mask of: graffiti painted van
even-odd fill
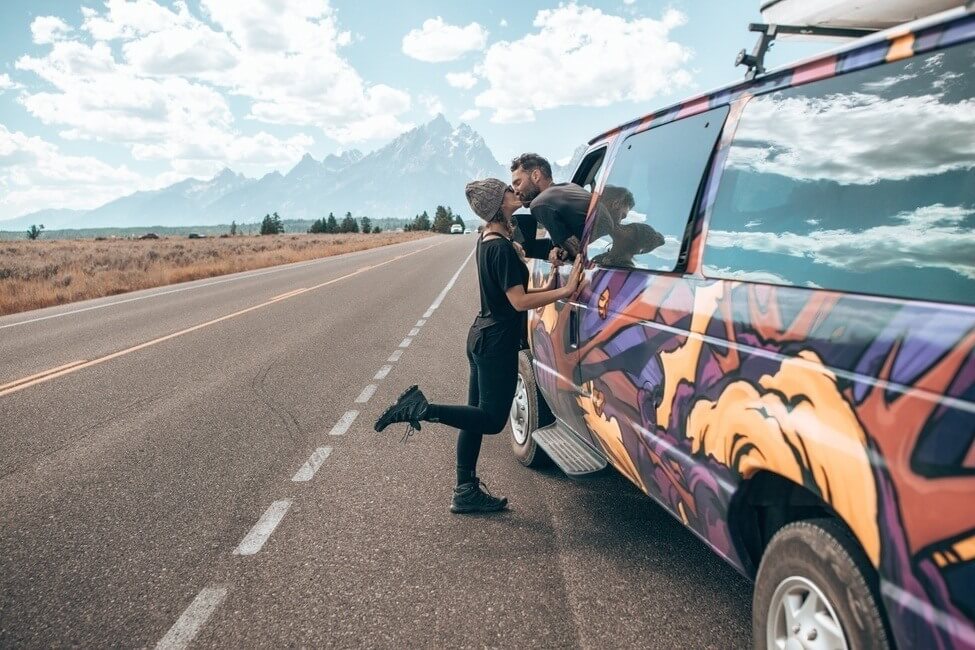
[[[754,583],[753,631],[756,648],[975,648],[975,15],[970,5],[863,38],[827,55],[764,74],[623,125],[592,140],[573,180],[594,190],[583,243],[588,280],[574,299],[533,311],[511,418],[514,453],[525,466],[551,459],[570,475],[580,476],[612,466],[659,503]],[[547,262],[535,262],[532,281],[540,285],[549,272]]]

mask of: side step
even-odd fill
[[[607,466],[607,460],[589,445],[582,441],[572,433],[560,427],[558,422],[546,427],[535,430],[531,435],[534,440],[559,467],[569,476],[575,478],[600,471]]]

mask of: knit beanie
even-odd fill
[[[503,202],[507,184],[497,178],[489,178],[483,180],[473,181],[467,184],[465,188],[466,197],[474,213],[486,222],[490,222],[494,219],[501,207]]]

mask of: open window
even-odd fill
[[[603,146],[588,153],[581,162],[572,178],[572,182],[582,187],[591,193],[595,191],[600,172],[602,169],[607,147]]]

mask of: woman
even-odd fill
[[[513,231],[512,214],[522,206],[513,190],[497,178],[468,183],[465,193],[473,211],[486,222],[479,237],[476,257],[480,292],[480,311],[470,329],[467,346],[470,374],[467,406],[431,404],[417,386],[412,386],[379,417],[374,428],[378,433],[394,422],[408,422],[413,429],[419,430],[421,421],[442,423],[460,430],[457,446],[457,486],[454,490],[450,511],[457,513],[490,512],[505,509],[508,499],[495,497],[484,491],[475,471],[483,435],[494,435],[504,428],[515,391],[517,379],[518,354],[526,321],[524,312],[568,298],[579,286],[581,275],[581,255],[576,261],[565,287],[554,289],[559,275],[554,267],[546,287],[528,290],[528,270],[511,240]]]

